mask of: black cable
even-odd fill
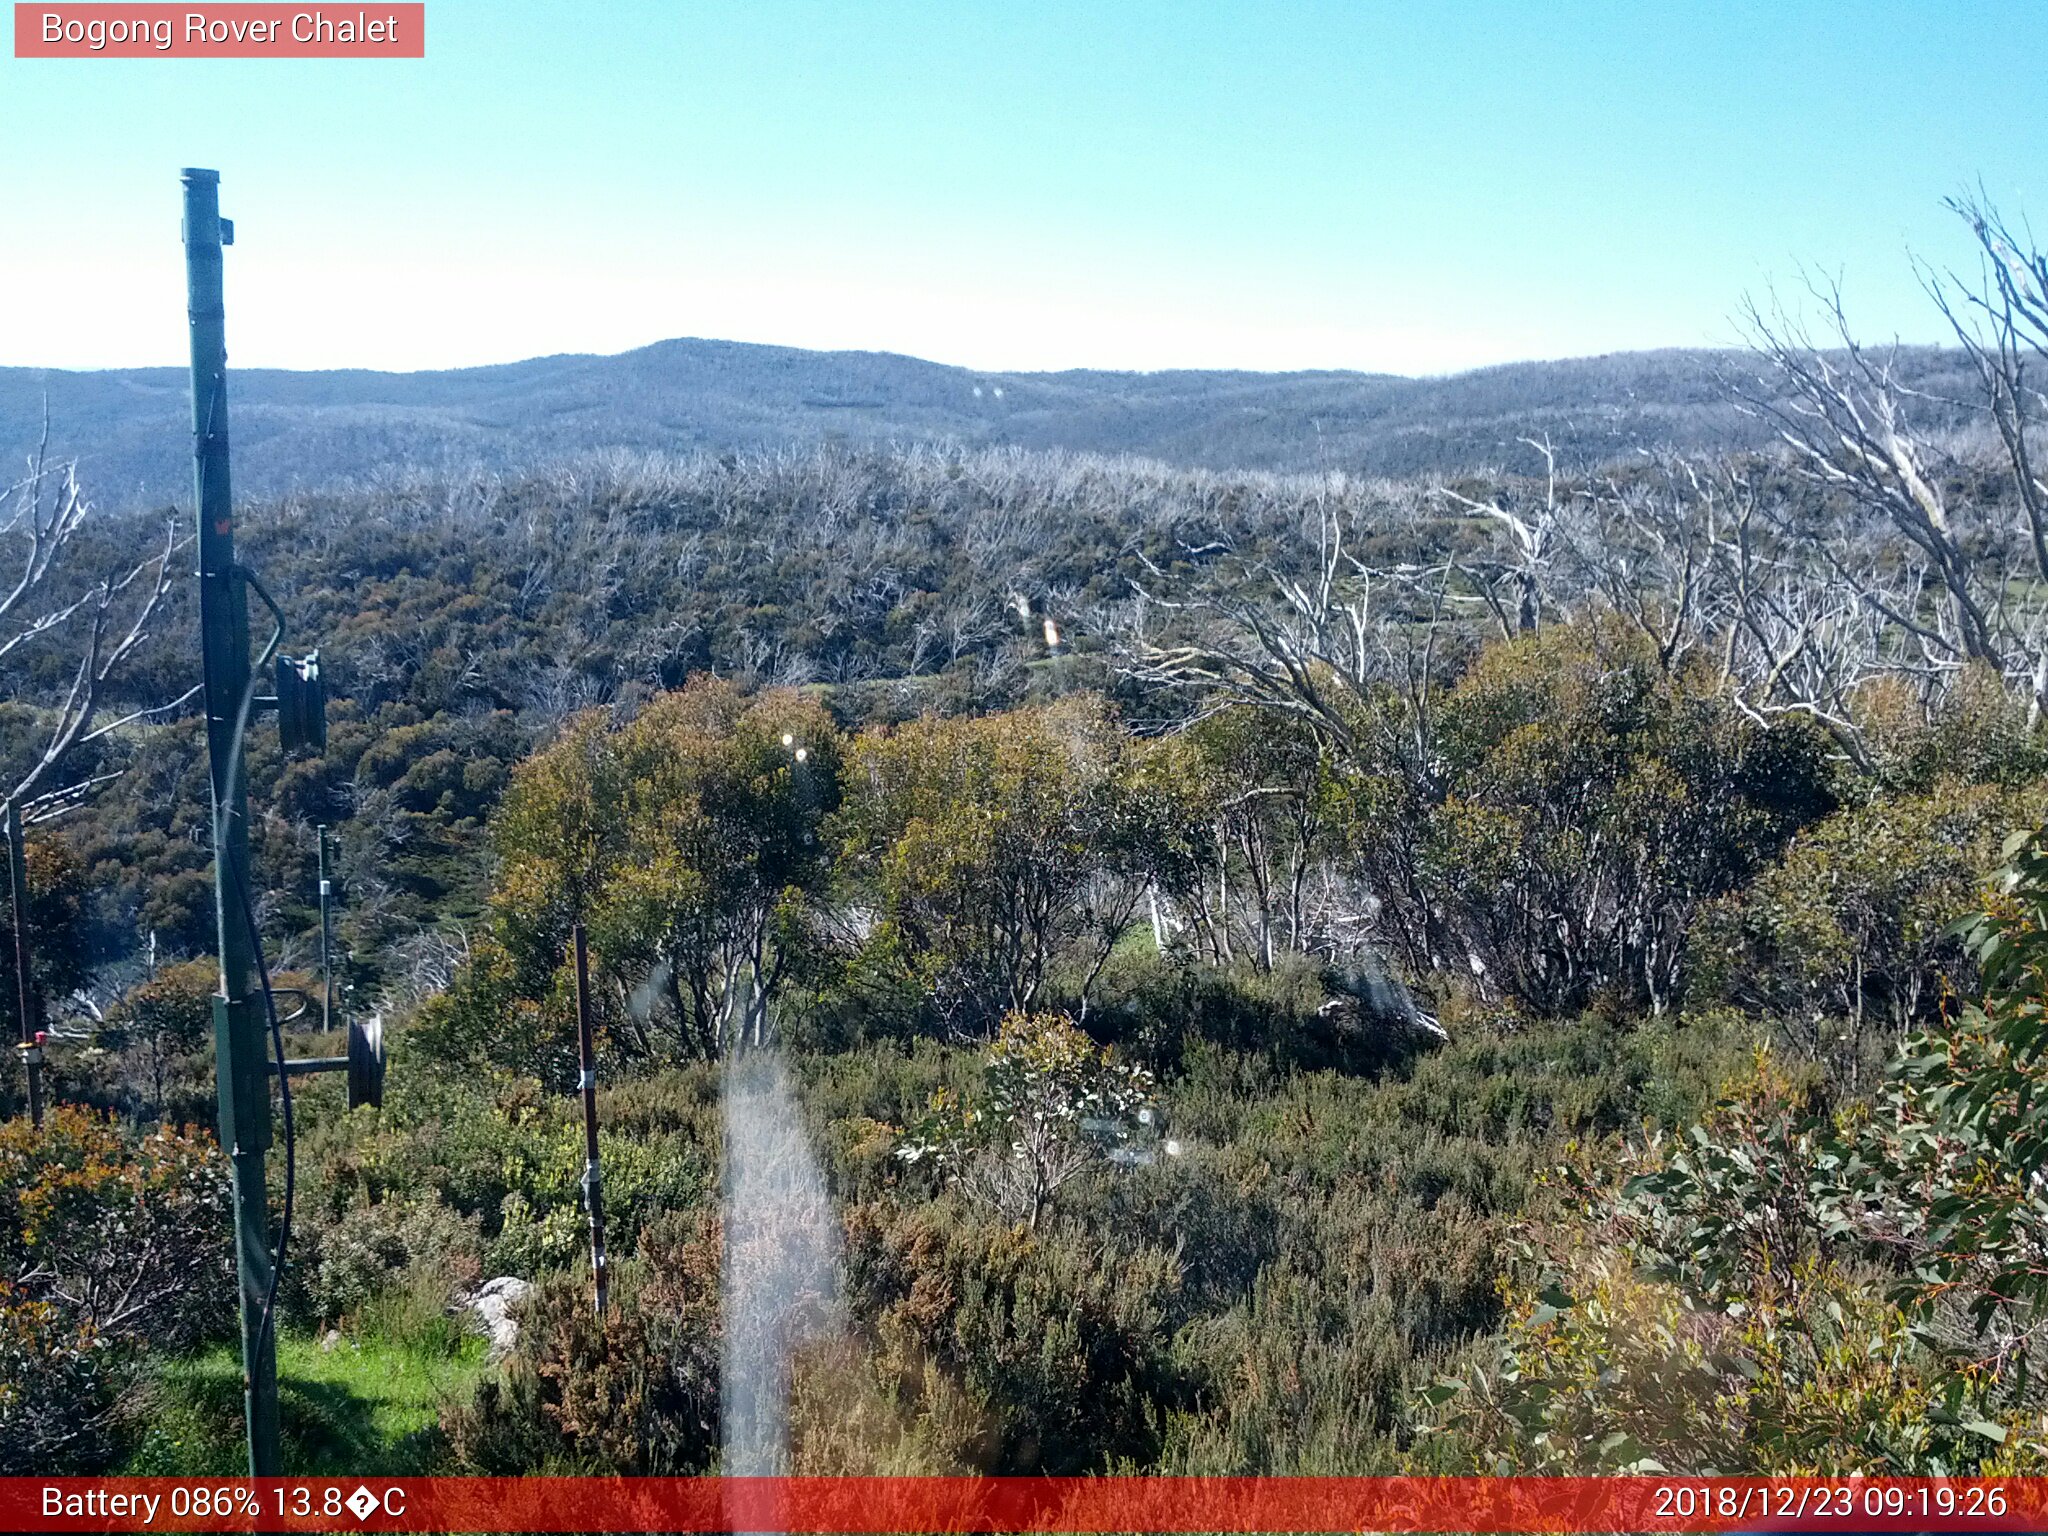
[[[226,857],[226,842],[216,840],[216,865],[225,867],[235,887],[258,972],[280,1083],[285,1138],[286,1170],[283,1209],[272,1257],[272,1269],[257,1332],[257,1350],[274,1335],[275,1303],[289,1239],[295,1189],[295,1128],[284,1046],[259,928],[254,917],[248,872]],[[236,564],[230,573],[253,588],[275,618],[275,628],[249,672],[236,717],[225,782],[231,797],[224,814],[235,815],[239,809],[231,796],[239,774],[247,730],[261,676],[276,654],[285,630],[284,614],[248,568]],[[224,810],[216,805],[216,823]]]
[[[273,1333],[275,1304],[291,1231],[295,1189],[295,1126],[284,1045],[260,933],[250,901],[247,871],[237,870],[235,884],[255,960],[278,1071],[284,1136],[285,1176],[281,1218],[273,1254],[271,1274],[264,1301],[257,1338],[259,1351],[265,1338]]]

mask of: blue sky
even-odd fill
[[[1796,285],[1800,264],[1839,273],[1863,334],[1931,340],[1939,333],[1907,259],[1967,260],[1966,239],[1939,199],[1980,179],[1999,203],[2048,224],[2048,113],[2041,110],[2048,4],[2011,3],[1363,3],[908,0],[429,0],[425,61],[0,60],[0,364],[89,367],[183,362],[176,168],[214,165],[240,236],[229,266],[230,347],[241,366],[453,367],[561,351],[615,351],[676,335],[898,351],[981,368],[1340,367],[1422,374],[1525,358],[1731,341],[1743,293]]]

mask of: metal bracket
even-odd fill
[[[348,1027],[348,1047],[346,1056],[291,1058],[284,1063],[284,1074],[294,1077],[344,1071],[347,1075],[348,1106],[352,1109],[364,1106],[381,1107],[386,1060],[381,1015],[373,1015],[366,1021],[351,1021]],[[268,1064],[270,1075],[277,1075],[278,1065],[274,1058]]]
[[[349,1026],[348,1079],[350,1108],[364,1106],[381,1107],[386,1063],[382,1015],[373,1014],[367,1021],[351,1021]]]
[[[275,662],[276,700],[281,745],[289,756],[317,755],[326,748],[326,693],[317,649],[297,658],[280,654]]]

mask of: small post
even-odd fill
[[[592,1022],[590,1017],[586,932],[580,921],[573,928],[577,1021],[581,1070],[579,1084],[583,1105],[586,1146],[586,1166],[582,1182],[589,1222],[594,1282],[595,1311],[601,1320],[607,1310],[608,1274],[605,1247],[596,1098],[596,1068]]]
[[[331,1032],[333,982],[330,959],[330,883],[327,870],[327,827],[322,823],[316,829],[319,908],[320,912],[320,955],[322,986],[322,1032]]]
[[[17,804],[10,802],[6,808],[5,831],[8,848],[19,1031],[19,1051],[26,1069],[28,1107],[33,1127],[40,1129],[43,1122],[42,1046],[37,1028],[39,1013],[30,967],[31,949],[28,931],[29,892],[22,825]]]

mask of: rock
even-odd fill
[[[475,1314],[490,1341],[489,1357],[493,1360],[502,1359],[516,1345],[519,1329],[511,1310],[531,1291],[530,1283],[520,1278],[506,1276],[486,1281],[467,1301],[467,1308]]]
[[[1421,1035],[1447,1042],[1448,1034],[1438,1019],[1420,1008],[1406,987],[1374,958],[1360,957],[1347,964],[1324,968],[1321,977],[1328,999],[1318,1007],[1318,1015],[1341,1028],[1397,1040],[1403,1035]]]

